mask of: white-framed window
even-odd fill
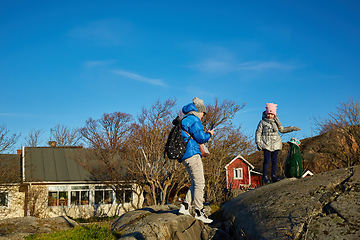
[[[90,186],[71,186],[71,193],[70,191],[71,200],[70,204],[73,205],[89,205],[90,203]]]
[[[115,194],[114,190],[108,186],[102,185],[97,185],[90,184],[86,185],[68,185],[64,186],[54,185],[48,187],[48,207],[65,206],[81,206],[93,204],[96,205],[110,204],[119,203],[129,203],[133,197],[132,192],[132,186],[128,185],[124,186],[119,192],[118,194]],[[4,197],[4,200],[0,199],[2,205],[5,201],[7,205],[7,198]]]
[[[98,205],[103,204],[112,204],[114,200],[114,193],[112,189],[110,187],[106,186],[95,186],[94,195],[95,199],[94,200],[94,204]]]
[[[52,186],[48,188],[48,206],[67,206],[68,204],[68,186]]]
[[[116,202],[119,203],[130,203],[132,199],[133,195],[133,193],[132,186],[128,185],[126,186],[124,186],[124,188],[118,191],[120,192],[116,193]]]
[[[234,171],[234,179],[243,179],[243,169],[241,168],[235,168]]]
[[[0,207],[8,207],[8,192],[0,192]]]

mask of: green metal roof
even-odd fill
[[[84,158],[86,149],[73,147],[65,148],[67,147],[25,147],[24,161],[25,163],[25,178],[24,182],[37,182],[41,181],[52,182],[63,182],[86,181],[93,181],[94,179],[91,173],[82,167],[77,161]]]

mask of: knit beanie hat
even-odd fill
[[[301,142],[297,139],[295,138],[291,138],[291,140],[287,143],[291,143],[294,144],[298,146],[300,146]]]
[[[270,113],[276,115],[277,115],[276,111],[277,107],[277,104],[271,103],[266,103],[266,114]]]
[[[200,99],[196,97],[192,100],[193,103],[196,107],[199,113],[203,112],[206,113],[206,108],[204,104],[203,100]]]

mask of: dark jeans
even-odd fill
[[[276,177],[277,171],[278,152],[278,150],[271,152],[267,150],[264,150],[264,154],[263,171],[263,178],[267,177],[268,165],[269,167],[270,159],[272,163],[271,168],[271,176],[272,176]]]

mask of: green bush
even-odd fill
[[[101,224],[95,223],[97,224],[91,224],[84,226],[77,226],[72,229],[46,234],[36,234],[30,235],[25,238],[27,240],[50,240],[55,239],[79,240],[96,239],[113,240],[118,238],[121,236],[115,236],[111,231],[109,225],[103,223]]]

